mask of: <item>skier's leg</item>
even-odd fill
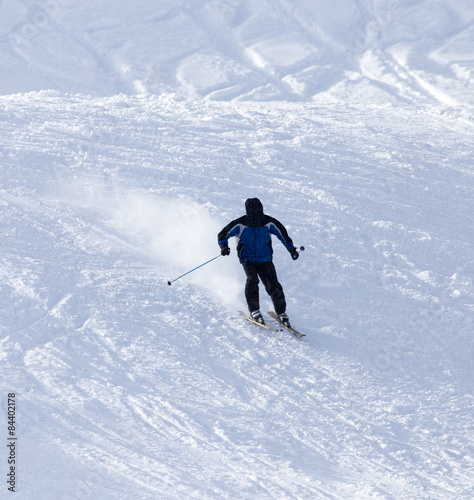
[[[251,262],[246,262],[242,264],[247,277],[245,288],[245,295],[249,310],[251,312],[258,310],[260,309],[259,300],[259,282],[257,269],[255,263]]]
[[[276,314],[280,315],[286,311],[286,301],[282,286],[279,282],[277,276],[275,267],[273,262],[264,262],[258,264],[258,273],[267,292],[272,300]]]

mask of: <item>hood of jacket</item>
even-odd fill
[[[258,198],[251,198],[246,200],[245,204],[246,214],[248,217],[252,227],[258,227],[263,225],[264,220],[263,215],[264,215],[263,206],[261,202]]]

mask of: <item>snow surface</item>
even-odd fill
[[[401,102],[454,105],[474,104],[474,3],[470,0],[235,0],[100,0],[2,0],[0,7],[0,95],[47,89],[98,96],[110,96],[120,93],[132,94],[174,92],[178,89],[187,95],[219,100],[269,100],[337,102],[367,101],[369,94],[371,103]]]
[[[7,394],[16,393],[17,497],[24,499],[469,499],[474,497],[474,274],[473,67],[474,7],[471,1],[236,1],[83,1],[61,0],[29,1],[0,1],[0,230],[0,347],[1,391],[0,498],[8,498]],[[233,251],[167,287],[167,281],[219,254],[215,236],[224,224],[243,213],[246,197],[261,198],[267,212],[284,222],[296,244],[307,248],[295,262],[275,240],[275,262],[288,299],[288,314],[305,338],[297,341],[286,332],[271,334],[240,319],[244,276]],[[262,310],[272,307],[262,291]]]

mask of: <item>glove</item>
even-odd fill
[[[226,244],[221,246],[221,256],[228,256],[230,253],[230,248]]]
[[[289,251],[291,256],[293,260],[297,260],[299,256],[299,254],[294,246],[292,247],[291,247]]]

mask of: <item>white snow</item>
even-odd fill
[[[303,1],[126,1],[6,0],[0,3],[0,381],[1,390],[0,497],[8,498],[8,394],[15,393],[15,491],[21,499],[337,499],[471,499],[474,494],[474,340],[473,234],[474,190],[473,48],[474,5],[468,1]],[[268,213],[283,221],[297,245],[307,248],[295,262],[276,239],[274,259],[287,296],[289,318],[307,337],[298,341],[285,332],[273,334],[245,322],[236,312],[244,307],[244,276],[232,245],[231,257],[219,258],[168,286],[167,282],[219,254],[216,233],[229,221],[243,213],[245,198],[258,196]],[[272,307],[262,289],[262,310]]]

